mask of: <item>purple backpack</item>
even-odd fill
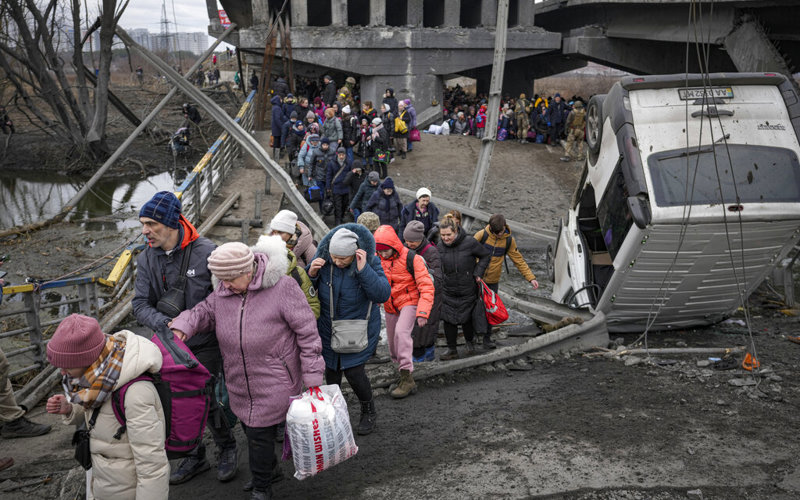
[[[169,459],[179,458],[191,452],[202,440],[210,408],[213,391],[210,374],[206,368],[198,362],[193,368],[188,368],[182,364],[176,363],[163,344],[157,334],[150,339],[161,351],[163,362],[160,372],[156,373],[146,372],[123,385],[112,393],[112,407],[115,415],[121,426],[113,438],[119,439],[126,430],[126,421],[124,403],[127,390],[133,383],[147,379],[153,383],[157,391],[162,405],[165,418],[165,448]],[[176,337],[174,342],[178,348],[188,353],[192,360],[197,361],[195,357],[184,343]]]

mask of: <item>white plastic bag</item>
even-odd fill
[[[287,413],[286,429],[290,442],[294,465],[296,470],[294,477],[299,480],[303,480],[350,458],[359,451],[355,443],[346,402],[338,385],[324,385],[313,391],[309,390],[293,400]]]

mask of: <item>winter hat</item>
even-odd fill
[[[322,137],[321,142],[321,144],[329,144],[330,142],[330,141],[329,137],[325,136],[327,137]]]
[[[168,191],[162,191],[157,193],[147,202],[142,207],[139,213],[139,217],[145,217],[150,218],[173,229],[179,228],[179,219],[182,207],[181,203],[173,193]]]
[[[411,241],[416,242],[424,240],[424,224],[418,220],[414,220],[409,222],[403,232],[403,237],[405,241]]]
[[[376,242],[376,250],[379,251],[394,250],[391,246],[384,243]]]
[[[378,215],[372,212],[362,212],[357,219],[357,223],[367,228],[370,232],[374,233],[380,225],[380,220]]]
[[[290,115],[290,119],[292,119],[296,120],[298,117],[298,115],[296,111],[292,111],[292,113]]]
[[[337,154],[344,154],[346,153],[346,149],[344,147],[340,147],[338,148],[337,149]]]
[[[554,97],[561,97],[560,93],[556,93]]]
[[[350,114],[351,113],[351,109],[349,105],[345,105],[342,109],[342,112],[346,114]]]
[[[351,76],[350,76],[345,79],[346,83],[348,83],[355,84],[356,82],[355,78]]]
[[[506,220],[502,214],[493,214],[489,220],[489,225],[492,232],[497,233],[504,230],[506,225]]]
[[[390,111],[391,108],[389,104],[385,103],[384,102],[383,108],[384,112],[386,112]]]
[[[394,189],[394,185],[393,180],[389,177],[387,177],[383,182],[381,185],[382,190],[383,189],[388,189],[386,188]]]
[[[271,230],[294,234],[297,221],[297,215],[290,210],[281,210],[271,219],[269,227]]]
[[[320,140],[320,138],[318,134],[310,134],[308,138],[309,142],[315,142]]]
[[[208,258],[208,270],[218,279],[224,281],[229,281],[237,278],[252,270],[252,266],[254,259],[254,255],[251,249],[243,243],[239,242],[229,242],[218,247],[212,252]]]
[[[322,103],[322,99],[319,97],[315,97],[313,100],[314,104],[317,105],[321,104]]]
[[[580,101],[576,101],[574,104],[574,108],[577,109],[582,109],[583,107],[583,103]]]
[[[372,121],[372,125],[380,125],[382,122],[381,118],[377,117],[375,117]]]
[[[370,171],[368,175],[368,180],[371,182],[377,182],[380,180],[379,173],[376,171]]]
[[[403,100],[403,101],[406,106],[409,106],[411,104],[411,100],[410,99],[407,99]]]
[[[324,74],[323,79],[332,80],[331,76],[329,75],[325,75]]]
[[[308,111],[306,115],[306,119],[311,118],[315,118],[316,116],[316,114],[312,111]]]
[[[358,247],[358,236],[353,232],[345,228],[341,228],[332,235],[329,245],[329,254],[341,257],[346,257],[354,255]]]
[[[417,200],[423,196],[426,196],[431,197],[431,191],[427,188],[423,187],[419,189],[418,189],[415,196]]]
[[[55,367],[68,369],[89,367],[97,360],[106,343],[106,337],[96,319],[80,314],[71,314],[60,323],[47,346],[47,358],[49,363]]]

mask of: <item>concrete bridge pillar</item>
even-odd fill
[[[345,27],[348,25],[347,0],[331,0],[331,25],[333,26],[340,27],[344,26]]]
[[[526,27],[530,27],[534,26],[534,0],[519,0],[518,9],[518,20],[519,26]]]
[[[407,20],[408,24],[414,27],[421,27],[423,24],[423,6],[424,0],[408,0],[407,9]]]
[[[460,23],[460,12],[461,0],[444,0],[444,27],[459,27]]]
[[[380,109],[384,93],[387,88],[394,88],[397,100],[409,98],[419,111],[429,109],[434,101],[441,105],[443,97],[443,79],[442,75],[422,74],[404,75],[389,75],[361,76],[360,81],[362,101],[371,100],[376,110]]]
[[[291,0],[291,18],[292,26],[308,26],[307,4],[306,0]]]
[[[482,26],[489,28],[495,28],[497,21],[497,0],[481,0],[481,22]]]
[[[386,22],[386,5],[385,0],[370,0],[370,26],[385,26]]]
[[[266,24],[269,20],[269,9],[268,0],[252,0],[251,3],[252,7],[253,19],[253,24]]]

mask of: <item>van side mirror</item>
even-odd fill
[[[639,229],[644,229],[651,221],[651,213],[648,199],[642,195],[637,196],[632,196],[627,198],[628,208],[634,222]]]

